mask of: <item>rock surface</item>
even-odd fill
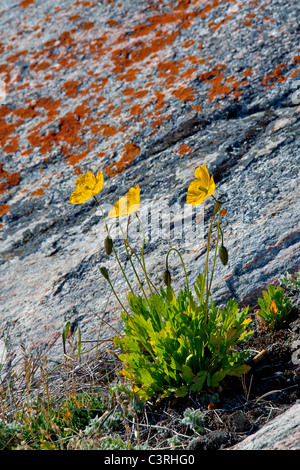
[[[275,418],[265,425],[258,431],[254,434],[248,437],[238,444],[228,449],[231,450],[300,450],[300,404],[297,403],[284,413]]]
[[[215,179],[218,194],[222,195],[227,213],[224,219],[224,241],[229,251],[229,264],[225,267],[217,263],[213,296],[220,305],[233,295],[242,304],[255,303],[263,288],[287,272],[299,271],[299,127],[300,105],[299,0],[234,1],[218,0],[185,0],[157,2],[76,0],[0,0],[0,189],[1,243],[0,286],[1,339],[14,354],[13,366],[19,361],[21,344],[32,350],[47,351],[55,357],[62,356],[61,331],[66,320],[80,323],[84,341],[108,338],[118,324],[120,310],[99,270],[99,265],[106,264],[118,292],[125,298],[127,290],[116,263],[105,254],[103,243],[106,234],[101,213],[92,198],[79,207],[68,203],[76,178],[87,170],[104,172],[105,179],[100,198],[107,209],[132,186],[141,185],[141,213],[155,217],[160,210],[166,221],[173,209],[177,222],[185,221],[187,228],[172,238],[168,227],[161,233],[153,222],[147,225],[146,264],[153,281],[159,286],[164,271],[166,251],[172,246],[181,250],[191,285],[204,266],[206,250],[205,239],[213,202],[208,200],[195,211],[197,237],[191,231],[191,221],[184,215],[186,193],[196,168],[205,163]],[[175,255],[169,257],[175,289],[183,286],[184,278],[179,260]],[[121,242],[116,241],[121,260],[125,263],[129,278],[133,279]],[[140,237],[131,241],[137,249],[142,245]]]

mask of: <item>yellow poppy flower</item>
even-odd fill
[[[192,181],[189,186],[188,191],[187,198],[186,200],[187,204],[198,205],[202,203],[206,197],[212,195],[215,190],[215,185],[213,177],[209,175],[206,165],[205,164],[201,166],[203,167],[198,167],[195,171],[196,180]]]
[[[120,217],[126,216],[131,214],[138,210],[140,203],[140,188],[138,184],[135,188],[130,188],[125,197],[121,198],[117,202],[111,210],[108,215],[109,218]]]
[[[103,175],[102,171],[99,171],[96,176],[88,169],[86,174],[81,175],[75,182],[76,190],[71,194],[69,202],[73,204],[81,204],[87,201],[91,197],[96,195],[102,190],[103,186]]]

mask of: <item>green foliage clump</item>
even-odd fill
[[[276,289],[273,285],[268,285],[268,291],[262,291],[263,298],[259,298],[258,302],[260,309],[257,313],[260,320],[266,325],[269,330],[273,330],[280,327],[283,323],[291,310],[291,303],[289,299],[285,296],[283,289],[278,285]]]
[[[12,423],[8,423],[0,422],[0,450],[8,449],[15,445],[17,440],[16,436],[20,431],[20,425],[16,422]]]
[[[208,315],[202,301],[203,275],[198,275],[195,290],[200,299],[199,304],[195,301],[191,292],[187,287],[176,296],[171,286],[160,290],[160,294],[152,294],[147,300],[131,293],[128,294],[128,301],[133,314],[122,313],[124,324],[124,336],[114,338],[115,346],[120,347],[124,353],[119,356],[124,365],[122,372],[125,378],[132,382],[133,390],[143,399],[148,399],[158,395],[162,398],[167,397],[173,394],[178,397],[186,396],[189,392],[199,392],[204,386],[215,387],[228,375],[240,376],[248,371],[250,367],[243,363],[248,353],[241,351],[237,351],[236,346],[251,335],[253,331],[246,331],[247,327],[251,320],[246,318],[248,308],[239,310],[237,301],[233,299],[229,300],[225,309],[220,309],[211,301]]]
[[[96,413],[102,415],[107,410],[107,404],[104,399],[96,395],[80,394],[73,395],[71,393],[61,404],[43,403],[43,406],[39,403],[36,410],[33,403],[33,409],[27,407],[21,411],[17,412],[15,417],[18,424],[16,435],[19,439],[13,439],[13,434],[10,442],[7,443],[6,447],[11,448],[15,445],[22,448],[29,448],[35,450],[47,450],[64,449],[73,433],[77,433],[86,429],[90,424]],[[0,444],[2,444],[1,437],[5,435],[0,426]],[[5,427],[5,432],[15,429],[10,426]]]
[[[295,273],[295,277],[294,277],[288,273],[286,273],[286,276],[282,276],[279,280],[279,283],[285,287],[292,290],[299,291],[300,289],[300,273]]]

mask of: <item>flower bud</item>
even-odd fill
[[[167,269],[164,274],[164,282],[166,286],[170,286],[171,284],[171,275],[168,269]]]
[[[223,265],[225,266],[228,262],[228,250],[222,245],[219,250],[219,256]]]
[[[112,239],[108,236],[105,238],[105,242],[104,242],[106,254],[109,255],[112,253],[113,243]]]
[[[217,214],[221,208],[222,204],[222,202],[218,201],[217,201],[214,207],[213,215]]]
[[[102,267],[99,268],[100,271],[103,276],[106,280],[109,280],[109,276],[108,272],[106,268],[102,266]]]

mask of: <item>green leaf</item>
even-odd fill
[[[64,354],[66,354],[66,341],[68,333],[70,326],[70,321],[67,321],[64,326],[63,329],[62,336],[63,342],[63,346]]]
[[[202,305],[204,299],[205,291],[205,279],[203,275],[199,273],[196,279],[196,285],[194,285],[194,289],[196,293],[200,305]]]
[[[169,303],[173,304],[176,303],[176,297],[172,287],[171,286],[167,286],[166,291],[166,297]]]
[[[178,388],[177,389],[174,394],[177,398],[186,396],[188,394],[189,388],[188,386],[182,386]]]
[[[56,450],[56,449],[55,445],[54,445],[47,441],[44,441],[40,444],[41,450]]]
[[[79,323],[78,326],[78,349],[77,356],[80,356],[81,352],[81,329]]]
[[[190,385],[193,379],[194,375],[193,371],[192,370],[189,366],[185,365],[183,365],[182,368],[182,377],[184,381],[185,381],[187,385]]]
[[[224,377],[228,374],[222,369],[216,372],[210,377],[210,375],[209,373],[208,378],[207,380],[208,386],[214,387],[218,385],[220,382],[220,381],[224,379]]]
[[[251,367],[245,364],[241,364],[234,367],[234,368],[229,371],[228,370],[228,375],[230,375],[234,376],[239,377],[242,375],[247,373],[251,368]]]
[[[202,389],[206,379],[207,375],[208,374],[204,371],[199,373],[198,373],[195,381],[192,385],[191,387],[191,391],[195,392],[199,392]]]

